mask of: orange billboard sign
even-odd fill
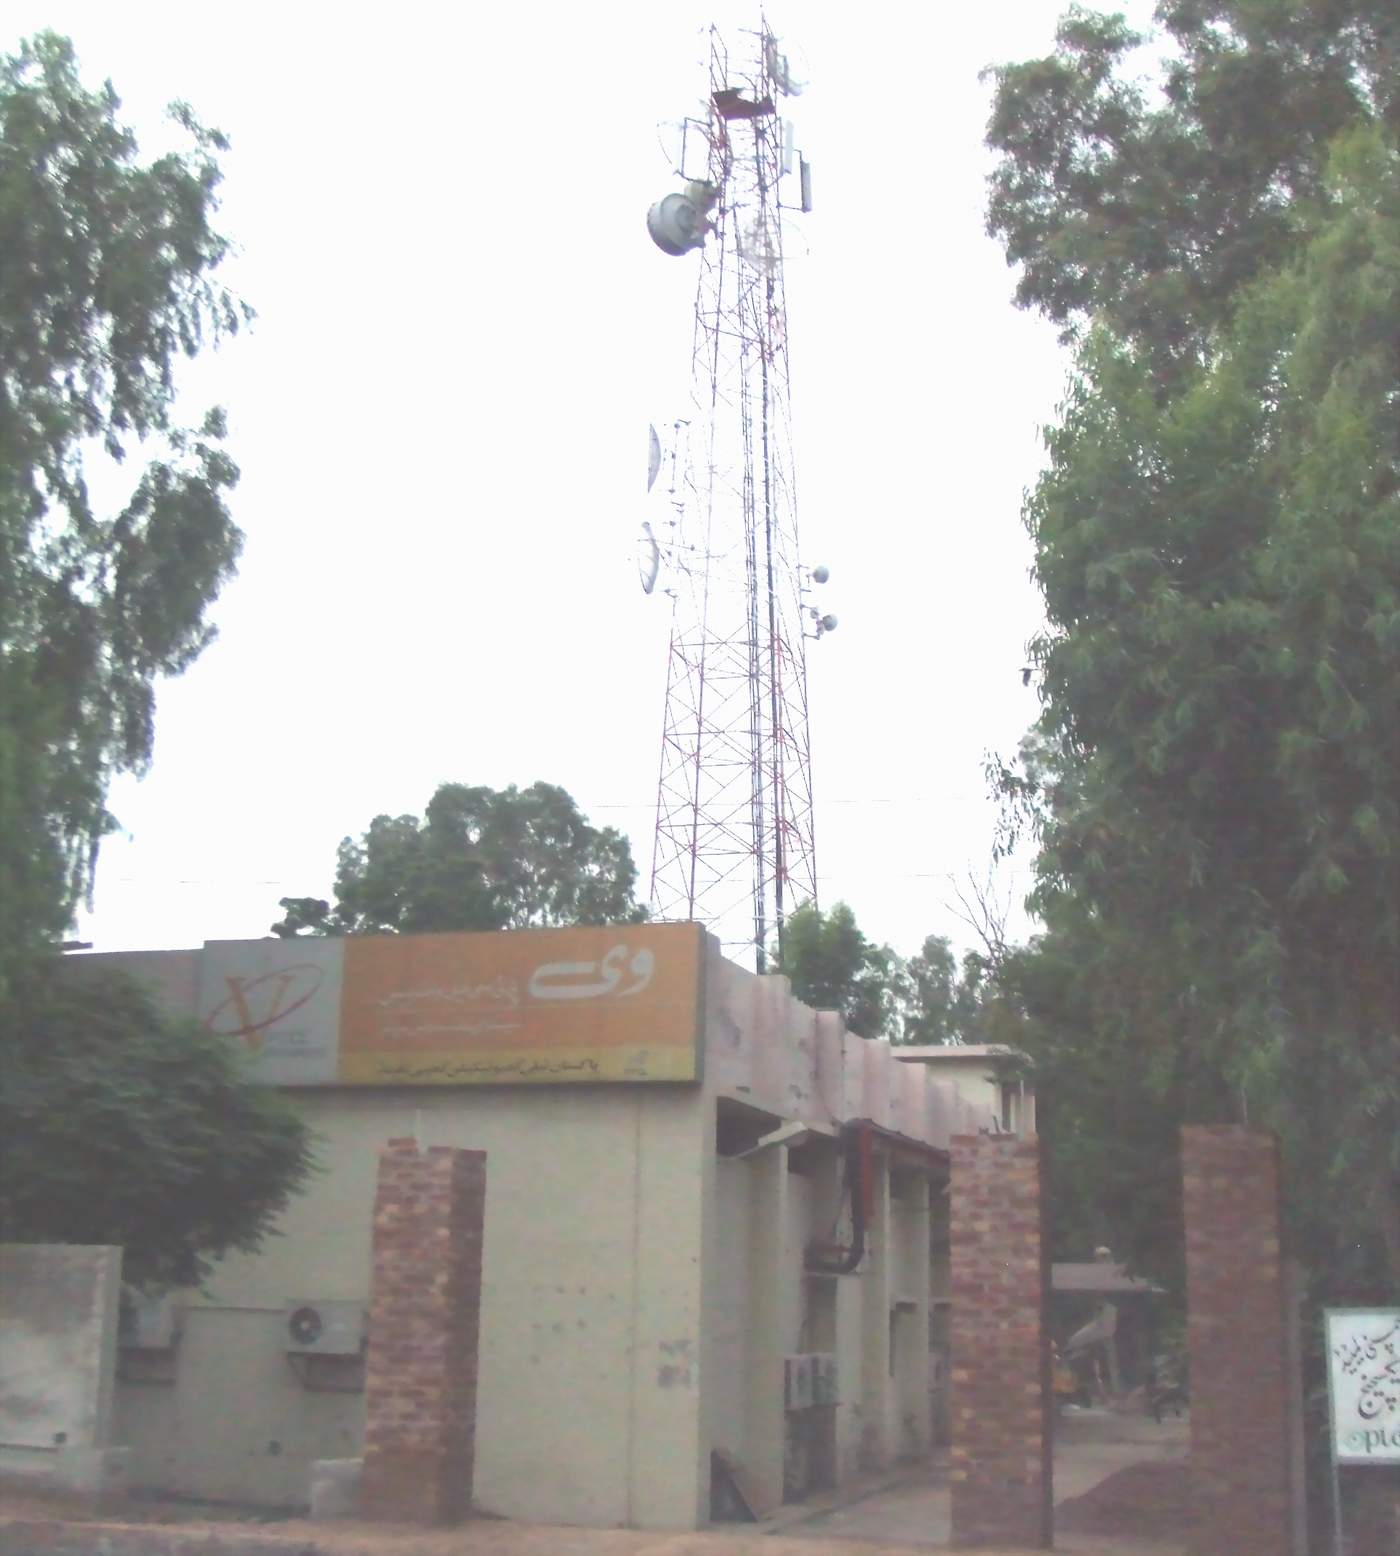
[[[500,1084],[611,1081],[689,1081],[699,1079],[703,931],[693,923],[518,931],[501,933],[355,937],[344,940],[337,1080],[344,1085]]]

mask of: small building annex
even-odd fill
[[[132,1449],[131,1482],[141,1488],[276,1507],[306,1505],[313,1462],[359,1455],[364,1423],[362,1384],[372,1211],[379,1151],[393,1137],[487,1152],[474,1500],[488,1513],[549,1522],[687,1530],[724,1511],[734,1486],[758,1513],[929,1448],[937,1409],[937,1296],[946,1289],[949,1136],[992,1126],[926,1063],[899,1063],[889,1045],[848,1034],[838,1015],[806,1009],[781,976],[757,976],[729,963],[699,926],[677,924],[501,933],[213,942],[200,949],[84,956],[73,967],[118,967],[153,986],[165,1005],[246,1046],[254,1075],[290,1090],[319,1137],[321,1168],[259,1255],[229,1257],[206,1288],[133,1309],[119,1368],[114,1440]]]

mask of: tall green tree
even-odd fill
[[[1141,79],[1136,52],[1146,40],[1117,16],[1071,6],[1058,26],[1053,55],[991,69],[997,92],[986,138],[1001,159],[992,177],[987,223],[1018,270],[1017,301],[1044,313],[1074,339],[1095,319],[1142,352],[1161,389],[1212,353],[1212,340],[1251,283],[1297,256],[1329,197],[1323,185],[1330,144],[1348,128],[1375,123],[1393,138],[1400,133],[1400,19],[1391,0],[1160,0],[1156,11],[1164,60],[1157,82]]]
[[[501,791],[450,783],[439,786],[422,815],[376,816],[360,839],[345,838],[339,846],[334,905],[317,898],[281,898],[286,917],[271,927],[278,935],[489,930],[563,925],[640,922],[646,911],[635,900],[636,871],[626,837],[615,829],[592,827],[565,789],[544,783]]]
[[[908,1007],[899,1036],[903,1043],[921,1045],[942,1045],[962,1039],[962,1016],[957,958],[947,937],[934,935],[926,938],[917,954],[906,963]]]
[[[212,638],[206,610],[232,571],[241,540],[225,504],[238,472],[224,449],[225,417],[217,408],[189,427],[176,419],[177,363],[239,327],[248,314],[214,278],[229,248],[214,226],[224,138],[179,104],[172,111],[187,148],[143,162],[112,87],[85,88],[69,41],[45,32],[0,59],[0,989],[19,958],[62,933],[91,878],[97,843],[112,824],[104,800],[113,773],[143,770],[152,753],[155,682],[186,667]]]
[[[197,1282],[224,1251],[256,1247],[309,1168],[309,1133],[280,1099],[247,1081],[227,1043],[190,1027],[169,1024],[137,989],[51,954],[92,878],[97,843],[112,824],[104,801],[113,774],[143,769],[151,757],[156,682],[187,667],[213,636],[205,612],[232,571],[241,540],[225,504],[238,473],[222,446],[226,424],[217,408],[189,428],[176,419],[177,364],[238,326],[248,315],[214,279],[228,245],[213,227],[223,138],[175,106],[186,149],[143,162],[112,87],[84,88],[69,41],[46,32],[0,58],[0,1239],[123,1244],[130,1278],[169,1285]]]
[[[895,959],[894,993],[900,1010],[896,1043],[925,1045],[1001,1042],[1004,1036],[995,1008],[994,959],[981,951],[967,951],[960,961],[946,936],[927,936],[918,953],[904,962]]]
[[[1351,1292],[1400,1286],[1400,679],[1400,207],[1394,7],[1352,4],[1181,3],[1158,9],[1178,48],[1157,104],[1117,75],[1130,44],[1118,21],[1071,12],[1054,59],[1001,69],[990,138],[1004,157],[993,184],[991,222],[1022,269],[1020,294],[1080,337],[1076,374],[1048,443],[1049,465],[1026,507],[1050,626],[1036,647],[1043,701],[1031,769],[1007,774],[1008,793],[1040,805],[1037,903],[1047,928],[1036,950],[1044,967],[1081,968],[1079,986],[1020,969],[1035,1042],[1073,1051],[1066,1019],[1079,1005],[1081,1057],[1136,1076],[1174,1118],[1266,1117],[1284,1129],[1298,1194],[1291,1205],[1317,1263]]]

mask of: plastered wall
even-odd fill
[[[121,1260],[120,1249],[108,1247],[0,1244],[0,1455],[7,1449],[10,1467],[22,1468],[25,1453],[105,1447],[109,1441]]]
[[[292,1504],[305,1501],[312,1460],[357,1455],[363,1427],[362,1397],[304,1389],[286,1356],[281,1313],[288,1298],[365,1299],[368,1291],[371,1217],[378,1149],[391,1136],[485,1150],[491,1165],[484,1244],[476,1474],[477,1504],[501,1515],[580,1524],[689,1527],[708,1509],[708,1465],[698,1425],[700,1318],[699,1240],[702,1150],[710,1145],[698,1090],[602,1087],[567,1091],[474,1090],[471,1094],[307,1092],[300,1099],[321,1140],[322,1171],[260,1256],[228,1260],[204,1297],[190,1297],[174,1383],[120,1388],[118,1434],[136,1450],[131,1479],[195,1495]]]

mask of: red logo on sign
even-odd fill
[[[252,979],[237,975],[224,975],[230,994],[207,1018],[206,1028],[220,1035],[242,1038],[253,1053],[261,1051],[264,1033],[275,1024],[310,1001],[324,982],[324,970],[313,964],[296,964]]]

